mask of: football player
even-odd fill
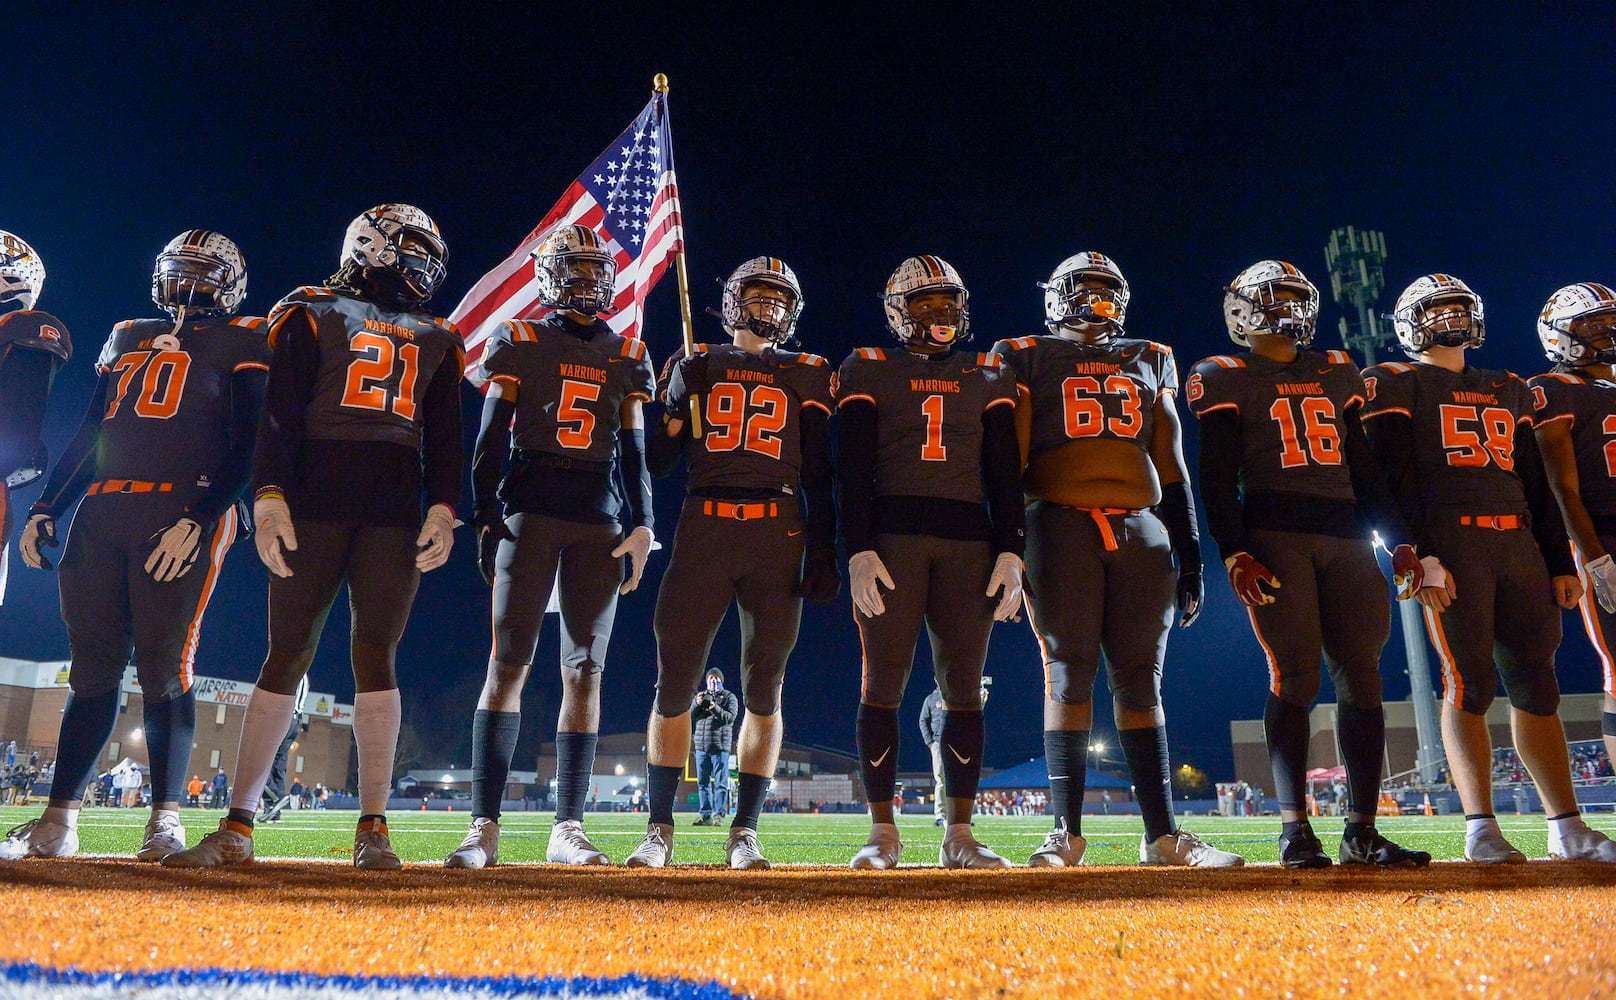
[[[778,757],[783,728],[779,699],[787,660],[796,643],[804,597],[828,602],[840,591],[832,494],[833,467],[828,429],[832,403],[830,366],[817,355],[781,350],[791,340],[804,303],[795,273],[780,259],[759,256],[740,265],[723,284],[721,319],[732,340],[728,345],[697,344],[693,354],[670,362],[661,428],[654,436],[655,473],[670,473],[683,453],[690,474],[670,561],[659,590],[655,621],[658,650],[658,683],[648,731],[649,824],[645,839],[627,859],[628,866],[663,867],[672,857],[673,805],[690,749],[692,704],[717,630],[732,602],[738,607],[742,641],[740,660],[745,711],[738,745],[739,794],[725,849],[732,869],[770,868],[756,841],[758,819]],[[691,408],[696,408],[701,435],[691,434]],[[799,508],[799,488],[806,502],[806,523]]]
[[[45,814],[13,831],[0,847],[0,857],[64,857],[77,852],[80,801],[119,715],[120,684],[131,656],[140,682],[152,787],[152,812],[137,859],[158,861],[186,846],[179,814],[196,722],[193,668],[202,620],[223,557],[238,532],[237,502],[248,480],[270,356],[261,318],[234,318],[248,289],[245,263],[235,243],[216,231],[190,230],[171,240],[157,258],[151,296],[170,318],[130,320],[115,326],[96,364],[98,383],[75,438],[52,470],[40,500],[31,507],[19,546],[25,563],[36,570],[53,568],[46,551],[57,543],[56,521],[83,495],[60,561],[60,602],[70,644],[69,697],[61,722],[57,766]]]
[[[619,595],[637,588],[653,540],[651,494],[644,459],[643,404],[655,390],[655,375],[642,340],[617,336],[600,317],[612,303],[617,261],[598,235],[586,226],[569,224],[547,236],[533,257],[541,304],[552,310],[540,321],[509,321],[493,336],[479,375],[489,384],[474,460],[473,492],[480,570],[493,589],[493,646],[473,723],[473,820],[463,843],[446,859],[446,867],[476,869],[497,863],[500,807],[520,727],[520,701],[553,589],[559,587],[563,695],[557,725],[557,807],[545,857],[551,862],[578,866],[610,863],[585,836],[582,821],[597,744],[601,679]],[[613,468],[621,469],[626,492],[614,486]]]
[[[71,342],[66,326],[50,314],[33,309],[42,290],[46,272],[41,259],[26,242],[11,233],[0,231],[0,603],[4,599],[8,548],[12,523],[10,491],[39,477],[46,462],[40,434],[50,390],[56,371],[71,358]]]
[[[1263,260],[1243,270],[1225,290],[1224,315],[1230,338],[1248,352],[1205,359],[1196,365],[1186,385],[1187,404],[1201,422],[1199,473],[1209,527],[1269,665],[1265,731],[1281,816],[1280,860],[1288,868],[1326,868],[1332,863],[1307,821],[1305,776],[1310,733],[1308,712],[1320,689],[1320,659],[1328,666],[1338,698],[1338,734],[1350,787],[1350,804],[1338,858],[1345,864],[1427,865],[1431,855],[1402,848],[1380,836],[1374,827],[1386,740],[1378,657],[1390,633],[1389,600],[1371,540],[1372,529],[1394,541],[1393,564],[1404,598],[1418,590],[1424,570],[1375,464],[1360,422],[1365,393],[1362,376],[1345,351],[1311,351],[1320,298],[1318,290],[1298,269],[1285,261]]]
[[[1055,828],[1028,861],[1033,866],[1067,867],[1079,864],[1087,844],[1080,832],[1094,684],[1103,653],[1120,741],[1133,778],[1144,824],[1140,863],[1218,867],[1240,865],[1242,858],[1209,845],[1173,822],[1168,741],[1159,693],[1167,640],[1176,614],[1180,628],[1196,620],[1203,594],[1197,527],[1173,400],[1179,380],[1171,349],[1162,344],[1123,336],[1130,288],[1114,260],[1087,250],[1063,260],[1044,286],[1047,334],[999,342],[994,349],[1017,385],[1016,423],[1028,508],[1027,604],[1045,664],[1044,733]]]
[[[985,742],[981,703],[981,678],[992,625],[1016,616],[1021,597],[1025,521],[1015,440],[1013,380],[996,356],[958,351],[968,336],[968,293],[954,267],[937,256],[906,258],[888,280],[883,301],[886,320],[901,349],[859,348],[839,369],[835,389],[841,421],[837,472],[841,531],[850,555],[849,582],[863,648],[863,683],[857,721],[857,747],[873,827],[867,843],[850,861],[853,869],[895,868],[903,850],[893,816],[899,736],[898,713],[923,625],[928,632],[936,681],[947,709],[942,737],[947,805],[940,864],[949,868],[1003,868],[1009,862],[975,840],[970,824]]]
[[[1483,345],[1485,334],[1483,303],[1460,279],[1443,273],[1416,278],[1397,298],[1392,322],[1402,348],[1415,363],[1388,362],[1366,370],[1365,430],[1403,516],[1414,528],[1420,551],[1441,561],[1440,571],[1428,563],[1418,598],[1441,663],[1444,685],[1442,731],[1449,768],[1467,816],[1465,858],[1478,863],[1522,863],[1526,857],[1505,839],[1492,812],[1491,741],[1485,714],[1496,693],[1500,675],[1509,701],[1515,750],[1536,783],[1548,820],[1549,856],[1616,862],[1616,844],[1583,823],[1574,797],[1553,661],[1561,638],[1561,608],[1574,608],[1582,593],[1559,509],[1554,502],[1531,425],[1535,411],[1529,386],[1514,373],[1468,367],[1465,351]]]
[[[1616,292],[1606,285],[1586,281],[1561,288],[1546,303],[1536,324],[1539,337],[1553,370],[1529,380],[1536,408],[1536,438],[1574,548],[1573,553],[1584,589],[1580,608],[1587,633],[1602,661],[1604,681],[1602,732],[1608,756],[1616,760],[1616,670],[1610,644],[1616,640],[1616,563],[1611,554],[1616,548],[1616,467],[1609,458],[1612,435],[1616,435]]]
[[[290,726],[298,681],[306,674],[338,589],[347,582],[352,617],[351,656],[356,686],[354,736],[358,754],[360,812],[352,861],[357,868],[388,870],[402,866],[388,839],[385,815],[401,717],[394,659],[422,573],[436,568],[448,559],[460,490],[463,452],[459,390],[465,351],[454,326],[423,311],[444,276],[446,246],[433,219],[414,205],[385,204],[362,213],[347,228],[338,271],[322,287],[304,286],[284,298],[269,316],[269,339],[273,355],[253,464],[255,542],[269,573],[269,650],[245,717],[228,815],[196,846],[163,859],[171,867],[212,867],[251,860],[253,819],[278,748]]]

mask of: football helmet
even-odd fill
[[[541,303],[548,307],[564,309],[590,316],[609,310],[613,301],[617,266],[615,256],[595,231],[584,225],[574,224],[560,227],[545,238],[533,255],[533,264]]]
[[[761,255],[744,262],[724,281],[720,316],[725,327],[732,332],[743,328],[756,336],[776,344],[782,344],[792,340],[795,326],[804,306],[800,285],[794,272],[783,260]],[[776,289],[789,297],[783,308],[759,295],[756,290],[761,286]]]
[[[157,257],[152,277],[152,300],[170,314],[229,316],[238,311],[247,291],[247,273],[244,259],[236,243],[219,232],[193,228],[170,240]]]
[[[1553,362],[1573,367],[1616,364],[1616,292],[1604,284],[1585,282],[1559,288],[1548,300],[1537,319],[1537,331],[1546,355]]]
[[[1069,257],[1057,266],[1048,281],[1038,283],[1044,291],[1046,322],[1052,331],[1071,321],[1089,324],[1108,324],[1114,332],[1122,328],[1130,295],[1129,285],[1116,263],[1104,255],[1094,251],[1084,251]]]
[[[1436,273],[1419,277],[1399,295],[1391,318],[1395,332],[1404,351],[1413,356],[1435,347],[1481,347],[1485,338],[1484,312],[1481,300],[1463,281],[1451,275]],[[1462,306],[1463,313],[1432,316],[1433,312],[1455,305]]]
[[[904,260],[886,282],[883,303],[889,329],[903,344],[927,344],[935,346],[948,346],[968,340],[968,293],[954,267],[942,258],[931,255],[920,255]],[[929,307],[916,312],[910,308],[911,299],[927,293],[946,293],[953,301],[939,307]]]
[[[341,255],[341,264],[354,264],[364,268],[380,268],[396,272],[405,290],[422,304],[432,297],[446,273],[447,248],[437,225],[424,211],[411,205],[394,203],[376,206],[354,219],[347,229]]]
[[[1309,347],[1315,331],[1320,301],[1320,291],[1294,266],[1285,261],[1262,260],[1246,268],[1227,286],[1224,299],[1224,315],[1230,339],[1242,346],[1249,346],[1249,334],[1259,332],[1275,333],[1293,340],[1301,348]],[[1275,293],[1285,288],[1300,296],[1296,298],[1278,298]]]
[[[20,238],[8,232],[0,231],[0,308],[18,302],[22,310],[32,310],[41,292],[45,278],[45,270],[42,262],[30,245]]]

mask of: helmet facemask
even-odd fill
[[[1480,347],[1484,337],[1483,315],[1479,300],[1473,295],[1462,292],[1451,292],[1423,299],[1412,306],[1408,313],[1408,321],[1413,331],[1413,341],[1420,352],[1436,347]]]
[[[1565,363],[1575,367],[1595,365],[1616,365],[1616,308],[1583,314],[1565,325],[1566,338],[1569,342]]]
[[[1121,330],[1129,297],[1128,290],[1112,276],[1103,272],[1070,272],[1040,286],[1046,290],[1046,323],[1053,329],[1077,324],[1107,326],[1106,338]]]
[[[617,262],[593,232],[582,226],[573,226],[559,231],[548,238],[534,255],[534,269],[541,302],[546,306],[592,317],[609,310],[614,298]]]
[[[232,316],[239,308],[246,292],[246,275],[236,264],[219,255],[201,252],[194,246],[183,246],[173,249],[167,249],[157,257],[152,280],[152,300],[172,316],[182,314],[212,316]]]
[[[968,311],[964,289],[928,288],[913,293],[905,299],[903,311],[907,319],[906,327],[909,335],[904,341],[909,344],[945,348],[951,347],[964,340],[968,323]]]
[[[736,304],[738,321],[735,327],[774,344],[784,344],[792,338],[796,318],[799,312],[797,297],[792,290],[771,282],[753,280],[742,284]]]
[[[430,300],[446,274],[447,247],[429,216],[413,205],[391,204],[377,207],[363,214],[350,225],[345,238],[342,257],[344,268],[358,267],[363,280],[362,292],[407,306],[418,306]]]
[[[1247,287],[1232,289],[1227,295],[1238,302],[1226,302],[1226,310],[1245,308],[1245,314],[1242,318],[1246,333],[1271,333],[1285,337],[1295,342],[1300,349],[1310,346],[1315,331],[1320,296],[1316,288],[1308,283],[1285,280],[1274,280]]]
[[[33,309],[42,290],[45,274],[42,262],[27,243],[10,233],[0,232],[0,314],[13,311]]]

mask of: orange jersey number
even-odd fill
[[[702,439],[709,453],[726,452],[741,448],[774,459],[780,459],[782,446],[779,434],[788,420],[788,398],[785,392],[773,386],[755,385],[750,388],[731,382],[719,382],[707,393],[705,410],[707,429]]]
[[[351,351],[356,355],[349,364],[342,406],[393,413],[406,420],[413,420],[416,413],[415,393],[418,377],[419,347],[411,342],[396,346],[390,338],[372,333],[362,332],[352,336]],[[398,389],[389,402],[388,384],[396,372],[398,376]]]
[[[107,405],[103,418],[112,418],[117,415],[128,392],[139,377],[140,386],[132,408],[137,416],[158,419],[169,419],[177,413],[183,394],[190,364],[190,355],[181,351],[136,351],[121,355],[110,370],[119,374],[113,398]]]
[[[1335,409],[1333,403],[1326,397],[1304,397],[1300,401],[1302,436],[1298,436],[1298,425],[1291,396],[1276,398],[1268,413],[1279,424],[1281,433],[1281,467],[1289,469],[1311,463],[1323,466],[1335,466],[1341,463],[1340,438],[1335,423]]]
[[[1491,463],[1506,471],[1513,470],[1514,420],[1510,411],[1500,407],[1478,407],[1473,405],[1443,404],[1440,408],[1443,444],[1449,466],[1457,467],[1482,467]]]
[[[1074,439],[1095,436],[1105,431],[1119,438],[1132,438],[1138,435],[1143,426],[1141,401],[1133,380],[1121,375],[1113,375],[1106,378],[1103,384],[1093,376],[1071,376],[1062,382],[1065,426],[1067,436]],[[1121,400],[1122,416],[1106,418],[1099,396],[1103,394],[1116,395]]]
[[[947,451],[943,442],[944,398],[940,393],[925,397],[921,408],[926,420],[926,438],[921,450],[921,460],[926,461],[946,461]]]
[[[599,399],[601,388],[598,384],[567,379],[562,381],[562,391],[557,413],[557,441],[562,447],[572,449],[587,449],[590,445],[596,422],[595,414],[582,404],[593,403]]]

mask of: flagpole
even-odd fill
[[[680,301],[684,349],[686,358],[694,355],[694,337],[685,256],[682,248],[675,256],[676,268]],[[690,400],[690,428],[692,437],[699,440],[702,436],[699,401],[693,394]],[[667,75],[658,72],[653,79],[654,93],[666,95],[669,90]]]

